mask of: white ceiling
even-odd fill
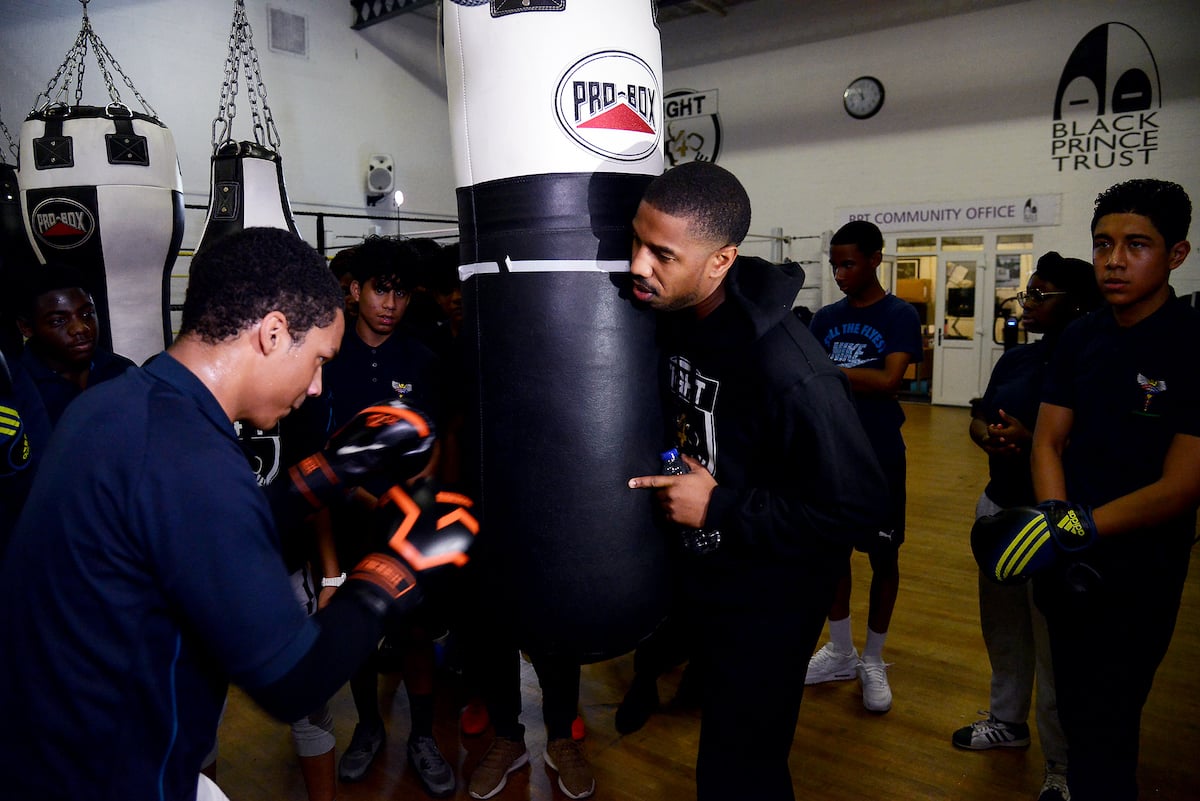
[[[659,0],[659,24],[665,70],[677,69],[764,51],[837,38],[1015,3],[1022,0]],[[423,39],[436,46],[438,2],[404,13],[363,29],[361,33],[401,66],[413,67],[415,43]]]

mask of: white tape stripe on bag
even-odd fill
[[[504,263],[506,272],[523,273],[554,272],[602,272],[607,273],[628,272],[630,264],[628,260],[533,260],[516,261],[506,258]],[[461,265],[459,269],[459,278],[463,281],[476,274],[498,274],[502,272],[499,263],[492,261]]]

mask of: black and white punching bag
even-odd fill
[[[280,156],[274,149],[254,142],[230,140],[216,147],[211,160],[210,199],[207,218],[196,249],[199,254],[217,240],[230,233],[249,227],[274,227],[297,232],[286,193]]]
[[[169,279],[184,231],[182,184],[173,135],[158,119],[115,102],[105,106],[50,104],[32,112],[21,127],[19,178],[23,217],[30,242],[41,264],[51,260],[73,264],[84,272],[100,314],[102,344],[140,364],[170,342]]]
[[[29,242],[21,209],[21,200],[17,168],[0,159],[0,265],[9,265],[9,269],[15,269],[17,265],[27,265],[38,261]],[[6,279],[0,285],[11,287],[15,285]]]
[[[478,362],[477,426],[482,535],[499,556],[523,650],[597,661],[629,651],[663,619],[667,592],[663,535],[655,528],[648,496],[627,489],[628,477],[657,472],[663,429],[656,378],[653,316],[628,301],[631,222],[646,183],[662,172],[661,51],[651,0],[454,0],[444,5],[448,90],[460,225],[460,258],[468,341]]]
[[[273,227],[297,233],[284,183],[279,136],[269,104],[244,0],[234,0],[234,13],[217,116],[213,123],[213,154],[211,160],[210,200],[207,217],[195,251],[199,254],[225,235],[250,227]],[[247,99],[251,114],[254,141],[235,141],[232,132],[236,111],[236,98],[240,81],[245,83]]]

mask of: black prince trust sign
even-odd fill
[[[1148,166],[1159,145],[1159,123],[1156,117],[1161,107],[1161,85],[1157,64],[1148,44],[1138,31],[1125,23],[1109,22],[1091,29],[1076,45],[1062,71],[1055,100],[1050,154],[1059,172],[1108,169],[1115,167]]]

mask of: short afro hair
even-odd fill
[[[1147,217],[1163,237],[1168,248],[1187,239],[1191,218],[1191,201],[1184,189],[1176,183],[1155,179],[1133,179],[1112,186],[1097,196],[1090,230],[1094,233],[1099,220],[1104,216],[1111,214],[1131,213]]]
[[[853,220],[842,226],[830,239],[830,245],[855,245],[863,255],[870,257],[877,252],[882,252],[884,242],[880,229],[871,222],[864,220]]]
[[[75,265],[56,261],[49,261],[45,265],[33,264],[28,266],[17,281],[17,292],[18,302],[14,310],[18,318],[28,320],[33,317],[35,304],[42,296],[55,291],[70,289],[79,289],[89,296],[93,296],[93,290],[82,268]]]
[[[718,242],[724,245],[740,245],[748,233],[751,216],[751,204],[746,190],[731,172],[710,162],[694,161],[676,166],[654,179],[647,187],[642,198],[643,202],[666,214],[688,220],[688,233],[707,241]]]
[[[192,335],[212,345],[234,337],[273,311],[279,311],[286,317],[290,333],[298,344],[312,328],[329,326],[344,307],[344,294],[324,258],[293,232],[275,228],[247,228],[221,238],[193,258],[190,267],[179,336]]]

